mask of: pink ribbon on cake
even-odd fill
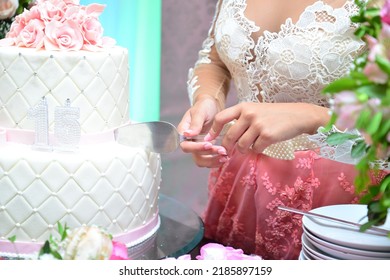
[[[130,231],[120,234],[114,235],[113,240],[126,244],[127,247],[130,248],[141,243],[145,241],[154,235],[160,226],[160,216],[156,214],[154,218],[144,225]],[[12,242],[8,240],[0,240],[0,256],[17,257],[25,258],[32,257],[37,257],[35,256],[43,246],[43,242],[30,242],[18,241]]]
[[[0,127],[0,144],[4,144],[7,142],[22,144],[29,145],[33,145],[35,140],[35,131],[31,130],[19,129],[8,128]],[[108,130],[103,132],[97,133],[82,134],[80,140],[79,145],[89,145],[105,143],[111,142],[115,142],[114,128],[113,130]],[[49,135],[50,142],[55,144],[55,136],[52,132]]]

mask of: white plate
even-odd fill
[[[298,260],[307,260],[302,251],[301,250]]]
[[[328,255],[333,256],[340,259],[353,260],[385,260],[390,259],[390,253],[373,251],[361,250],[348,247],[341,246],[333,243],[328,242],[317,237],[305,228],[304,229],[304,234],[308,240],[312,245]]]
[[[386,252],[390,252],[390,238],[372,232],[359,232],[359,228],[353,226],[319,218],[314,218],[306,216],[303,216],[302,223],[309,231],[322,239],[335,244],[359,249]],[[312,212],[329,216],[357,223],[363,223],[367,221],[366,215],[367,215],[367,205],[347,204],[342,205],[335,205],[322,207],[311,210]],[[385,224],[380,228],[390,229],[390,218],[388,218]]]
[[[316,260],[316,258],[312,258],[308,253],[307,249],[303,247],[302,248],[301,253],[304,259],[307,260]]]
[[[337,258],[330,256],[320,250],[311,244],[307,237],[306,238],[305,234],[302,234],[302,247],[305,252],[313,259],[322,260],[336,260]]]

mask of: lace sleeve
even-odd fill
[[[225,64],[221,60],[215,47],[214,33],[214,29],[222,2],[222,0],[219,0],[216,7],[216,11],[207,37],[204,41],[194,68],[189,69],[187,85],[187,89],[191,105],[193,104],[197,96],[205,94],[210,96],[216,99],[221,109],[224,107],[226,96],[229,90],[231,76]]]

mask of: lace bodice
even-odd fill
[[[352,1],[347,1],[343,7],[335,9],[322,1],[317,1],[306,8],[296,23],[289,19],[281,26],[279,33],[273,33],[266,31],[256,40],[250,35],[254,32],[262,29],[253,22],[247,19],[244,14],[246,7],[246,0],[225,0],[220,3],[218,15],[215,19],[214,29],[210,31],[211,36],[206,40],[197,63],[207,63],[208,50],[214,43],[220,57],[231,73],[238,95],[239,101],[252,101],[257,102],[259,93],[263,102],[307,102],[327,106],[327,99],[321,92],[324,86],[347,73],[355,56],[362,49],[363,43],[354,36],[354,27],[350,21],[350,16],[357,12],[357,8]]]
[[[247,4],[245,0],[220,0],[217,5],[217,11],[207,39],[205,40],[196,65],[211,63],[210,56],[211,50],[214,45],[219,58],[229,71],[237,92],[239,102],[302,102],[311,103],[328,107],[328,100],[321,90],[330,82],[347,74],[357,54],[363,49],[364,43],[354,35],[354,27],[349,18],[359,10],[353,0],[349,0],[340,8],[334,8],[322,1],[316,1],[305,9],[295,23],[289,18],[281,26],[279,31],[275,33],[264,30],[258,38],[253,38],[253,34],[261,30],[261,26],[245,17],[245,11]],[[279,145],[277,153],[269,153],[282,158],[291,158],[291,151],[307,148],[309,144],[304,137],[297,137],[301,140]],[[198,83],[198,76],[190,68],[188,86],[188,90],[191,103],[194,93],[201,87]],[[285,151],[284,156],[279,153]]]

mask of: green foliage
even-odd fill
[[[328,145],[338,145],[348,140],[355,140],[355,144],[352,149],[351,156],[360,159],[356,166],[358,171],[358,175],[355,180],[355,187],[357,192],[364,194],[360,202],[368,205],[367,214],[369,221],[360,229],[363,231],[374,225],[379,225],[383,224],[387,217],[387,213],[390,206],[390,175],[385,176],[381,182],[377,185],[372,185],[370,178],[373,172],[378,172],[376,163],[382,151],[387,151],[389,143],[386,137],[389,133],[390,129],[389,111],[390,101],[390,79],[385,83],[381,84],[371,80],[364,74],[363,70],[368,60],[367,52],[356,59],[352,70],[347,76],[333,82],[324,88],[324,93],[329,95],[334,96],[343,91],[350,91],[354,92],[359,102],[366,105],[373,98],[379,99],[381,103],[380,106],[366,106],[359,114],[355,124],[355,128],[364,133],[370,139],[370,143],[366,143],[363,139],[360,139],[355,136],[344,133],[335,133],[330,135],[327,140]],[[358,14],[351,17],[351,21],[359,25],[354,35],[364,40],[367,35],[377,38],[381,31],[382,25],[380,14],[380,8],[367,6],[366,1],[358,0],[354,1],[360,8]],[[375,62],[380,69],[390,77],[390,62],[388,58],[382,55],[376,55]],[[328,130],[337,120],[338,116],[333,112],[331,120],[327,126]],[[389,157],[384,159],[388,161]]]

